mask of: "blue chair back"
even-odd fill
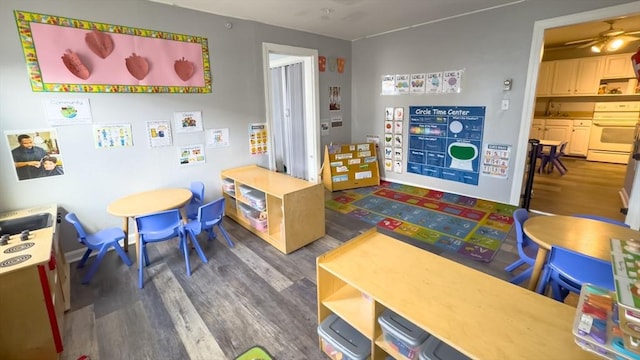
[[[204,202],[204,191],[205,191],[203,182],[195,181],[190,184],[190,190],[192,193],[192,200],[194,200],[200,203]]]
[[[629,228],[631,226],[621,221],[601,216],[594,215],[588,214],[575,214],[571,216],[582,218],[590,219],[604,222]]]
[[[80,222],[76,214],[74,213],[67,213],[65,217],[65,220],[74,226],[78,236],[78,240],[81,244],[85,244],[86,238],[87,238],[87,234]]]
[[[535,256],[531,256],[538,250],[538,245],[534,242],[524,233],[523,228],[524,222],[529,218],[529,214],[527,210],[523,208],[518,208],[513,213],[513,217],[515,221],[517,241],[517,247],[520,258],[524,260],[527,264],[533,265],[535,261]],[[533,251],[526,249],[533,249]]]
[[[537,290],[540,293],[544,293],[546,289],[547,285],[551,285],[554,299],[563,302],[569,291],[579,295],[582,285],[587,283],[615,291],[613,272],[612,266],[610,262],[596,258],[568,249],[560,247],[552,246],[547,263],[544,268],[540,283]]]
[[[212,227],[221,221],[224,214],[224,207],[225,201],[224,197],[218,199],[207,204],[201,206],[198,210],[198,221],[202,224],[205,229]]]
[[[203,231],[207,232],[209,240],[214,239],[216,236],[213,228],[217,226],[219,230],[223,235],[229,247],[234,247],[234,244],[229,235],[224,228],[222,224],[225,206],[225,198],[222,197],[218,199],[201,206],[198,209],[196,218],[189,221],[185,228],[192,237],[193,241],[197,242],[196,236]]]
[[[204,184],[201,182],[195,181],[190,184],[190,191],[192,192],[192,196],[190,202],[186,206],[186,212],[188,219],[193,220],[197,219],[198,213],[198,209],[202,204],[204,200]]]
[[[179,209],[174,209],[136,217],[136,222],[139,235],[146,242],[154,242],[169,239],[174,237],[183,236],[183,224],[181,215]]]

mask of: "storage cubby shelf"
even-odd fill
[[[324,190],[321,184],[317,184],[265,169],[255,165],[223,170],[221,174],[223,185],[223,195],[225,199],[225,215],[232,219],[285,254],[292,252],[308,244],[325,235],[324,196]],[[256,201],[248,199],[240,190],[254,190],[259,195],[264,193],[264,208],[256,205]],[[252,207],[260,218],[246,217],[240,205]],[[231,195],[229,190],[231,181],[235,192]]]

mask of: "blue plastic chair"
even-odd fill
[[[192,241],[197,242],[196,236],[200,234],[202,231],[206,231],[208,235],[208,240],[216,239],[216,235],[213,228],[217,226],[224,237],[229,247],[234,247],[234,244],[229,235],[222,225],[222,220],[224,215],[225,201],[224,197],[222,197],[199,207],[198,212],[197,219],[189,221],[186,227],[187,232],[192,236]]]
[[[520,258],[511,264],[505,267],[505,271],[510,272],[523,265],[527,264],[529,267],[516,276],[509,281],[514,284],[519,284],[531,277],[532,272],[539,246],[526,235],[523,230],[523,225],[529,216],[528,210],[520,208],[513,211],[513,217],[515,221],[518,254]]]
[[[195,181],[190,184],[190,190],[192,193],[192,197],[190,201],[186,206],[186,210],[187,218],[191,220],[196,220],[198,213],[198,208],[203,204],[204,198],[204,191],[205,191],[203,182]]]
[[[582,285],[586,283],[615,291],[614,279],[612,266],[610,262],[596,258],[568,249],[560,247],[552,246],[546,265],[544,266],[540,281],[536,289],[538,293],[543,294],[546,292],[547,286],[551,287],[553,299],[563,302],[570,292],[580,294]]]
[[[183,223],[179,209],[175,209],[135,217],[139,236],[140,246],[140,252],[138,255],[139,266],[138,283],[139,288],[143,288],[143,268],[149,264],[149,260],[146,247],[148,243],[158,242],[172,239],[178,237],[180,241],[178,246],[184,255],[187,275],[191,277],[191,269],[189,259],[189,251]],[[192,244],[202,259],[204,256],[202,250],[196,242]]]
[[[124,239],[125,235],[122,229],[115,227],[104,229],[92,234],[87,234],[75,213],[71,212],[65,216],[65,220],[74,226],[78,236],[78,241],[88,248],[77,265],[77,268],[83,268],[92,251],[99,251],[97,257],[89,271],[85,275],[82,280],[83,284],[88,284],[98,269],[99,265],[109,249],[113,247],[123,261],[127,266],[131,266],[132,262],[120,245],[119,241]]]
[[[595,215],[587,214],[574,214],[571,216],[582,218],[590,219],[604,222],[629,228],[631,226],[621,221],[605,217]]]

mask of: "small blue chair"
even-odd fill
[[[601,216],[588,214],[574,214],[571,216],[582,218],[590,219],[608,223],[625,227],[630,228],[630,225],[627,224],[621,221]]]
[[[208,235],[208,241],[217,238],[213,228],[217,226],[224,237],[229,247],[234,247],[234,244],[229,235],[222,225],[222,220],[224,215],[225,201],[224,197],[222,197],[199,207],[197,218],[196,220],[191,220],[187,223],[186,228],[187,232],[191,235],[193,242],[197,242],[196,236],[200,234],[202,231],[206,231]]]
[[[187,243],[185,229],[179,209],[175,209],[135,217],[140,243],[140,252],[138,255],[139,266],[138,283],[139,288],[143,288],[143,269],[150,264],[146,247],[148,243],[158,242],[172,239],[178,237],[180,241],[178,246],[184,255],[187,275],[191,277],[191,269],[189,259],[189,247]],[[193,246],[202,258],[204,258],[202,250],[197,242],[193,242]]]
[[[89,271],[85,275],[82,280],[83,285],[89,283],[96,272],[99,265],[109,249],[113,247],[123,261],[127,266],[131,266],[132,262],[120,245],[119,241],[124,239],[125,235],[122,229],[115,227],[104,229],[92,234],[87,234],[75,213],[71,212],[65,215],[65,220],[74,226],[80,243],[88,248],[77,265],[77,268],[83,268],[92,251],[99,251],[97,257]]]
[[[529,215],[528,211],[523,208],[518,208],[513,213],[513,217],[515,221],[516,234],[517,238],[517,245],[518,253],[520,258],[511,264],[505,267],[505,271],[510,272],[523,265],[527,264],[529,267],[516,276],[509,281],[514,284],[519,284],[531,277],[532,272],[539,246],[526,235],[523,230],[523,224],[528,219]]]
[[[196,220],[198,212],[198,208],[203,204],[204,198],[204,183],[197,181],[195,181],[190,184],[190,190],[192,193],[192,197],[190,201],[186,206],[186,210],[187,218],[191,220]]]
[[[615,291],[614,279],[612,266],[610,262],[596,258],[568,249],[556,246],[552,246],[538,285],[536,291],[541,294],[546,293],[547,285],[551,287],[553,298],[558,301],[563,302],[569,293],[572,292],[579,295],[581,290],[582,285],[588,283],[600,287]]]

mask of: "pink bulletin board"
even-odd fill
[[[14,11],[33,92],[120,92],[143,93],[211,93],[211,75],[207,38],[127,27],[20,11]]]

